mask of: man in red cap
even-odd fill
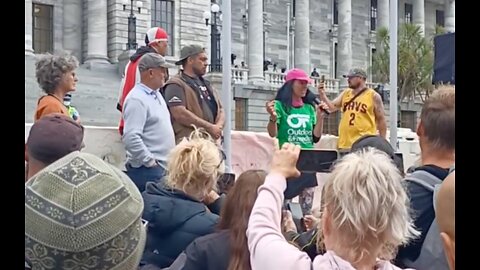
[[[151,27],[147,32],[145,38],[145,42],[146,46],[143,46],[137,49],[137,50],[130,58],[129,62],[125,68],[125,73],[120,88],[120,92],[119,99],[117,105],[117,109],[122,112],[125,99],[128,94],[136,83],[140,82],[140,77],[138,67],[138,61],[144,54],[149,53],[157,53],[165,57],[167,51],[168,45],[168,36],[167,32],[163,29],[159,27]],[[120,134],[123,134],[124,123],[123,116],[120,120],[119,129]],[[168,71],[167,74],[168,77]]]

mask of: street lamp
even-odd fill
[[[134,14],[134,0],[130,0],[130,13],[128,17],[128,41],[126,45],[126,49],[129,50],[136,50],[138,45],[136,41],[136,18]],[[140,1],[136,1],[136,6],[138,9],[138,13],[141,13],[141,8],[143,7],[143,3]],[[124,11],[126,10],[129,0],[123,0],[122,2]]]
[[[210,71],[217,72],[221,71],[222,67],[220,62],[221,57],[220,44],[220,33],[218,30],[219,23],[218,25],[217,22],[222,20],[222,14],[220,14],[220,6],[214,2],[211,6],[210,11],[206,11],[203,13],[203,17],[205,20],[206,26],[211,26],[211,66]],[[213,13],[213,18],[211,17]]]

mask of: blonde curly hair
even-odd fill
[[[362,260],[374,250],[380,250],[379,254],[374,254],[379,258],[386,260],[393,259],[398,246],[408,243],[411,239],[416,237],[420,234],[414,227],[409,212],[409,201],[400,173],[395,165],[386,154],[376,149],[370,147],[347,155],[337,163],[323,189],[322,196],[322,220],[328,217],[329,227],[336,232],[333,240],[336,247],[347,251],[348,257],[354,264]],[[317,245],[318,250],[325,250],[323,232],[324,228],[319,224],[319,234]]]
[[[214,142],[210,135],[202,130],[195,128],[189,137],[182,140],[171,152],[167,161],[166,184],[169,187],[181,190],[185,193],[198,199],[202,199],[211,191],[217,188],[217,181],[220,175],[224,173],[225,166],[221,150]]]

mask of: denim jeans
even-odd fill
[[[149,167],[142,166],[138,168],[135,168],[128,164],[126,164],[126,173],[135,184],[141,193],[145,190],[147,182],[159,182],[163,177],[166,171],[160,166],[156,166],[148,168]]]

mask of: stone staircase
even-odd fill
[[[80,66],[76,71],[77,75],[79,79],[76,91],[72,93],[72,104],[78,109],[81,118],[82,124],[96,126],[116,126],[119,120],[120,114],[116,109],[117,101],[121,79],[118,73],[116,64],[104,66],[95,66],[90,69],[85,66]],[[32,122],[37,100],[43,93],[39,87],[35,77],[35,67],[33,59],[25,59],[25,122],[28,123]]]

